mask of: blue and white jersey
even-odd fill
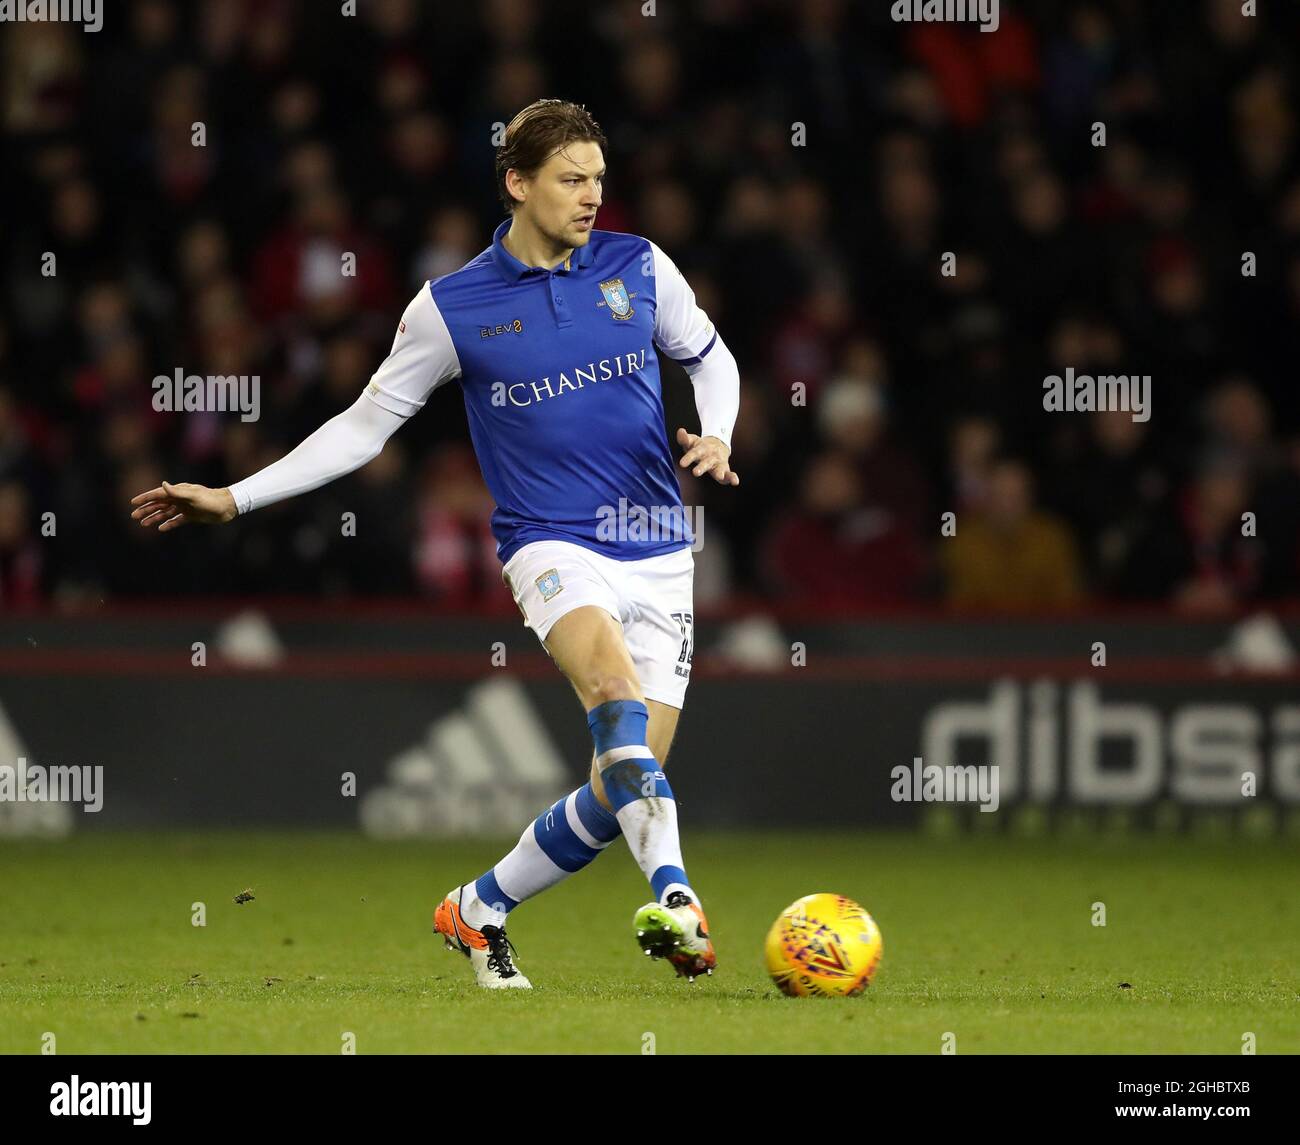
[[[679,270],[654,243],[634,235],[594,230],[589,241],[553,270],[526,266],[501,245],[510,219],[498,226],[490,246],[459,270],[428,283],[407,306],[389,355],[369,382],[365,394],[384,409],[409,418],[438,386],[458,379],[464,395],[472,439],[483,477],[497,505],[490,520],[503,564],[525,543],[564,539],[622,561],[678,550],[693,542],[689,530],[610,528],[621,507],[634,522],[638,512],[686,521],[665,424],[656,348],[687,366],[701,361],[716,344],[717,334]],[[701,434],[729,441],[731,427],[702,425]]]

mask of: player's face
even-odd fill
[[[572,143],[550,157],[528,184],[527,196],[520,209],[539,231],[559,247],[582,247],[588,242],[602,201],[602,183],[606,168],[602,151],[597,143],[584,141]]]

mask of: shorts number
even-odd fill
[[[678,663],[689,668],[692,662],[693,650],[693,614],[689,612],[675,612],[670,615],[677,622],[682,633],[682,643]]]

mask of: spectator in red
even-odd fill
[[[1122,586],[1128,595],[1141,599],[1170,601],[1183,611],[1209,614],[1230,611],[1251,599],[1259,587],[1266,548],[1256,526],[1248,531],[1242,515],[1252,506],[1252,484],[1241,462],[1219,459],[1208,464],[1179,498],[1174,514],[1160,517],[1133,551]]]
[[[1001,5],[998,32],[986,35],[976,23],[926,22],[912,24],[907,39],[908,50],[931,74],[952,121],[962,128],[977,127],[987,119],[991,104],[1003,93],[1028,93],[1039,87],[1039,51],[1035,33],[1027,22]]]
[[[488,524],[493,505],[470,448],[461,442],[444,445],[428,460],[418,506],[414,559],[419,590],[443,604],[458,606],[510,602],[501,580],[494,539]]]
[[[11,482],[0,484],[0,608],[9,610],[36,605],[43,597],[44,556],[39,539],[34,536],[31,529],[27,494],[21,485]]]
[[[802,477],[799,503],[775,524],[763,547],[762,562],[768,589],[781,602],[852,608],[911,599],[918,593],[924,567],[921,549],[911,531],[902,526],[896,514],[864,502],[861,470],[852,455],[831,450],[813,459]]]
[[[793,385],[801,382],[806,389],[807,401],[811,406],[854,329],[852,302],[848,283],[832,275],[818,282],[795,312],[778,331],[772,349],[772,377],[777,393],[788,400]]]
[[[351,221],[345,197],[331,187],[319,186],[302,193],[292,219],[263,244],[254,261],[252,293],[259,315],[269,321],[305,313],[314,326],[322,326],[362,311],[390,312],[397,302],[389,257],[382,247]]]

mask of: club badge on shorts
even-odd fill
[[[601,290],[613,318],[620,320],[629,319],[634,313],[629,294],[621,278],[615,278],[599,284]]]
[[[535,582],[542,596],[543,602],[547,602],[563,589],[557,569],[552,569],[537,577]]]

